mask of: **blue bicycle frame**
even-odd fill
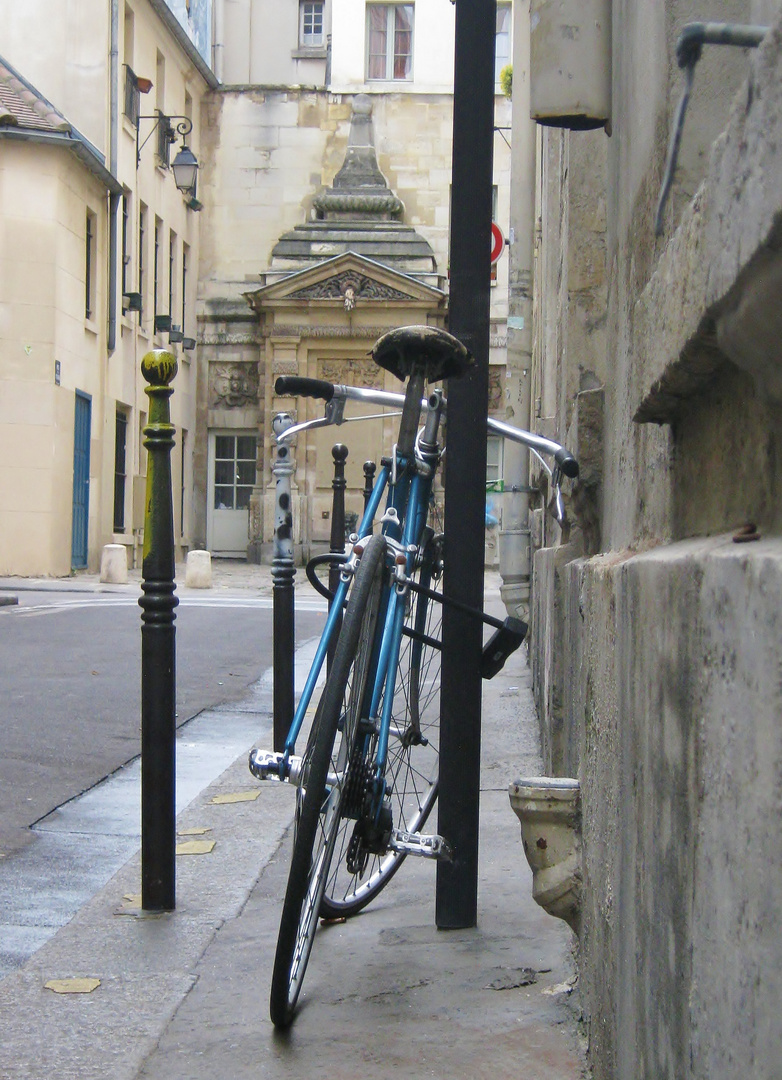
[[[387,465],[381,466],[358,530],[361,539],[371,535],[384,492],[389,489],[382,530],[391,542],[389,552],[399,550],[404,556],[406,575],[411,573],[416,553],[426,522],[435,469],[430,467],[421,472],[401,457],[396,460],[396,483],[392,482],[392,469]],[[369,718],[375,718],[382,702],[376,758],[377,780],[382,777],[386,764],[394,698],[396,675],[400,652],[405,612],[405,588],[391,586],[382,624],[382,636],[374,657],[369,683]],[[295,754],[295,745],[331,643],[338,629],[350,584],[350,576],[341,577],[331,604],[324,631],[320,640],[285,742],[284,760]],[[436,452],[422,455],[426,465],[433,466],[437,456]]]

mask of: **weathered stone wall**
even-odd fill
[[[780,281],[782,38],[777,25],[755,53],[707,47],[698,68],[682,141],[681,164],[660,239],[654,236],[654,216],[672,115],[682,87],[671,49],[683,22],[717,17],[704,3],[640,2],[614,6],[614,134],[590,161],[584,134],[545,133],[537,336],[543,418],[581,454],[581,439],[595,475],[595,423],[579,423],[582,358],[593,342],[572,298],[574,273],[585,253],[572,247],[589,220],[575,190],[605,198],[604,351],[588,367],[603,388],[602,461],[588,529],[574,529],[570,546],[536,554],[532,652],[549,769],[581,778],[583,799],[585,909],[580,944],[580,980],[591,1062],[595,1078],[772,1076],[778,1074],[782,1038],[776,1017],[782,955],[778,934],[782,856],[778,822],[782,785],[779,716],[780,595],[782,590],[779,345],[782,325]],[[780,4],[725,3],[719,19],[749,22],[779,18]],[[594,289],[592,313],[602,303]]]
[[[580,951],[580,976],[594,1077],[694,1077],[773,1076],[782,1050],[782,1034],[776,1021],[782,966],[782,949],[777,932],[782,904],[782,842],[777,824],[782,787],[779,668],[780,602],[782,598],[782,543],[777,538],[742,547],[724,536],[665,545],[640,555],[609,555],[568,564],[560,589],[571,601],[558,623],[565,633],[566,711],[571,722],[578,710],[578,754],[583,806],[585,906]],[[573,767],[573,747],[565,743],[564,767]]]

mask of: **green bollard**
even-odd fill
[[[175,907],[175,711],[176,707],[175,648],[175,564],[171,462],[175,428],[170,421],[169,399],[174,390],[169,385],[178,371],[175,355],[165,350],[153,350],[143,357],[141,368],[149,398],[149,422],[143,429],[144,445],[148,450],[141,599],[142,617],[141,790],[141,904],[143,911],[172,911]]]

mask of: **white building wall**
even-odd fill
[[[98,568],[102,545],[113,541],[127,544],[131,561],[141,556],[145,455],[140,446],[148,403],[139,369],[142,356],[151,348],[172,348],[180,365],[171,402],[172,418],[178,429],[172,460],[176,530],[180,553],[191,544],[192,488],[196,390],[196,353],[169,343],[167,333],[154,333],[152,288],[154,223],[160,221],[159,312],[182,324],[182,259],[185,244],[189,251],[185,335],[195,338],[200,226],[197,212],[187,207],[170,173],[156,161],[154,119],[141,120],[140,142],[153,133],[137,161],[136,127],[123,113],[125,77],[122,59],[131,57],[135,72],[156,82],[165,67],[165,82],[140,99],[142,113],[190,114],[194,125],[187,143],[200,156],[200,105],[207,83],[148,0],[118,2],[117,178],[127,191],[129,208],[125,268],[128,292],[139,291],[139,212],[145,204],[143,312],[124,311],[118,294],[115,349],[109,353],[109,200],[107,188],[65,147],[4,139],[0,159],[0,380],[3,392],[0,413],[0,447],[28,446],[29,460],[6,452],[0,458],[0,566],[5,573],[68,574],[71,562],[74,395],[77,390],[91,396],[91,427],[88,566]],[[110,119],[110,4],[88,1],[53,6],[37,0],[19,6],[0,0],[3,31],[0,54],[108,158]],[[118,408],[127,416],[125,531],[113,533],[115,421]],[[95,221],[93,316],[85,318],[85,234],[88,209]],[[170,237],[174,236],[174,309],[168,296]],[[118,215],[117,294],[122,280],[122,214]],[[184,466],[186,491],[181,498],[182,432],[188,432]],[[132,48],[123,38],[129,25],[135,30]],[[184,500],[185,522],[179,520]]]

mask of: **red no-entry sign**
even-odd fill
[[[502,230],[496,223],[492,222],[491,229],[492,242],[491,255],[491,264],[494,265],[500,257],[505,247],[505,239]]]

